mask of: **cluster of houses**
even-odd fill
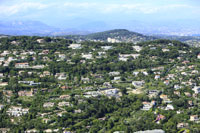
[[[85,51],[78,54],[76,53],[85,47],[81,44],[71,44],[67,47],[74,52],[66,53],[60,51],[56,51],[52,54],[48,49],[36,51],[30,50],[11,50],[13,51],[5,50],[1,51],[0,56],[0,67],[6,67],[12,66],[16,72],[15,76],[11,76],[8,72],[0,72],[0,88],[2,91],[5,98],[9,104],[8,109],[6,112],[10,117],[20,117],[29,113],[29,108],[24,108],[21,106],[10,106],[12,96],[16,93],[19,98],[33,98],[38,91],[46,92],[48,93],[52,91],[50,88],[41,87],[46,80],[39,81],[44,78],[52,78],[56,83],[46,83],[52,86],[67,94],[60,95],[56,98],[46,100],[41,106],[46,110],[57,108],[58,112],[52,112],[61,117],[65,112],[66,114],[65,108],[74,106],[72,102],[68,99],[73,98],[68,94],[74,91],[80,92],[74,96],[78,101],[79,104],[83,103],[85,98],[98,98],[102,96],[106,96],[109,98],[113,97],[119,100],[123,95],[119,86],[125,84],[125,88],[129,90],[128,93],[138,94],[137,92],[143,93],[147,95],[149,99],[140,102],[142,103],[141,111],[161,110],[170,111],[177,111],[177,114],[181,113],[174,103],[173,98],[176,97],[180,98],[183,97],[187,97],[187,101],[188,109],[192,109],[194,107],[198,107],[198,103],[193,101],[197,101],[200,92],[199,79],[200,71],[199,66],[194,64],[180,56],[175,59],[168,59],[167,63],[175,64],[171,67],[167,68],[164,66],[152,66],[146,70],[145,68],[134,70],[127,74],[121,70],[111,71],[104,73],[89,73],[86,75],[80,77],[81,82],[76,83],[78,77],[74,77],[74,83],[71,83],[72,87],[67,86],[70,74],[61,70],[54,72],[50,70],[49,62],[64,62],[70,64],[77,65],[70,60],[77,55],[81,56],[80,64],[95,63],[97,58],[108,58],[107,54],[109,50],[113,50],[115,46],[100,46],[100,48],[97,52],[97,56],[92,52],[87,52]],[[136,44],[133,48],[133,53],[129,54],[124,54],[118,53],[117,61],[127,62],[130,58],[132,61],[136,60],[142,56],[140,52],[145,48]],[[199,114],[189,114],[188,118],[188,122],[182,122],[177,124],[177,128],[188,128],[191,122],[197,123],[200,121]],[[9,84],[10,80],[5,80],[14,77],[18,77],[17,83],[26,89],[17,91],[6,89]],[[44,123],[48,124],[51,120],[48,113],[42,113],[38,112],[38,116],[43,118]],[[158,125],[164,120],[166,120],[166,116],[157,113],[155,121]],[[83,109],[75,108],[72,113],[83,113]],[[148,57],[153,62],[158,61],[159,56]],[[163,47],[161,51],[165,53],[170,52],[170,48]],[[0,111],[7,107],[6,103],[0,103]],[[119,41],[116,39],[108,38],[108,42],[115,43]],[[45,39],[37,39],[37,43],[41,44],[45,43]],[[48,129],[43,132],[57,132],[57,129]],[[177,51],[182,55],[187,54],[187,52],[182,50]],[[19,45],[18,41],[13,41],[11,45]],[[158,48],[151,45],[150,50],[154,50]],[[36,129],[26,131],[27,133],[37,131]],[[167,93],[167,88],[172,90],[171,94]],[[195,59],[200,60],[200,54]],[[33,58],[29,62],[28,60],[29,56]],[[29,78],[24,78],[27,72]],[[37,76],[37,80],[30,79]],[[123,75],[125,77],[123,82],[122,77]],[[51,56],[56,58],[52,60]],[[176,64],[175,60],[180,62]],[[34,63],[38,61],[43,63]],[[10,63],[14,61],[14,65]],[[109,78],[113,80],[108,81]],[[168,45],[172,47],[172,44]],[[108,77],[104,76],[108,74]],[[101,81],[101,83],[96,83]]]

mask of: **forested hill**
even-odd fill
[[[111,30],[103,32],[94,33],[87,35],[73,35],[63,36],[67,39],[70,39],[78,41],[108,41],[108,38],[110,38],[110,41],[119,42],[139,42],[144,41],[157,39],[155,37],[147,36],[134,32],[129,31],[125,29],[114,29],[116,30]]]

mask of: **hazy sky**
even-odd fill
[[[107,21],[111,22],[113,21],[122,20],[126,21],[131,20],[150,21],[155,20],[166,20],[187,19],[200,20],[200,0],[98,0],[100,1],[94,0],[0,0],[0,21],[3,20],[37,20],[41,21],[50,25],[58,25],[73,19],[76,19],[78,22],[78,18],[95,20],[102,21]]]

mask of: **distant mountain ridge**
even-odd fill
[[[148,36],[146,36],[142,34],[136,32],[132,32],[128,30],[124,29],[115,29],[113,30],[112,30],[101,32],[94,33],[86,35],[70,35],[64,36],[64,38],[69,39],[71,39],[77,41],[106,41],[110,38],[111,39],[115,39],[117,43],[118,42],[138,42],[152,40],[158,39],[156,37]]]
[[[54,36],[61,35],[78,34],[87,34],[91,32],[89,32],[80,30],[72,29],[62,29],[47,25],[39,21],[0,21],[0,34],[8,35],[19,36],[23,35],[32,36]]]
[[[11,21],[3,22],[5,21],[0,21],[0,34],[15,35],[47,35],[57,30],[57,28],[52,27],[38,21]]]

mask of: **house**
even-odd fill
[[[197,56],[197,59],[200,59],[200,52]]]
[[[168,74],[167,78],[170,79],[174,79],[175,75],[176,74]]]
[[[119,57],[119,61],[126,61],[124,62],[128,61],[128,58],[123,57]]]
[[[80,109],[76,109],[78,110],[74,110],[74,113],[81,113],[83,111]]]
[[[31,97],[29,96],[34,96],[33,91],[34,90],[29,91],[23,90],[25,91],[19,91],[18,94],[20,96],[26,96]]]
[[[98,52],[98,55],[101,56],[106,54],[106,52],[102,51],[104,52]]]
[[[45,43],[45,40],[43,39],[37,39],[36,41],[39,43]]]
[[[42,54],[45,55],[49,54],[49,50],[44,50],[43,49]]]
[[[48,61],[52,61],[51,60],[49,57],[45,56],[41,59],[46,62]]]
[[[58,105],[60,107],[67,106],[71,106],[73,105],[69,103],[71,102],[67,102],[63,101],[64,102],[59,102]]]
[[[112,49],[112,46],[101,46],[101,48],[105,50],[109,50]]]
[[[174,84],[174,89],[177,90],[181,88],[182,87],[176,84],[175,86]]]
[[[5,51],[4,50],[2,54],[1,52],[1,56],[6,56],[10,54],[10,51],[6,50]]]
[[[156,50],[158,48],[156,47],[150,47],[150,50]]]
[[[58,98],[61,99],[66,99],[66,100],[70,99],[70,95],[62,95]]]
[[[189,124],[187,123],[178,123],[177,126],[177,128],[188,128],[189,126]]]
[[[16,63],[15,66],[17,68],[29,68],[29,63],[27,62],[25,63]]]
[[[182,95],[181,94],[180,91],[174,91],[174,94],[178,96]]]
[[[92,59],[92,54],[88,53],[90,54],[83,54],[82,52],[82,58],[88,59]]]
[[[132,81],[132,85],[136,87],[137,88],[141,87],[146,83],[143,81]]]
[[[166,110],[174,110],[174,109],[173,105],[170,104],[169,103],[165,109]]]
[[[4,62],[5,61],[5,57],[0,57],[0,62]]]
[[[66,73],[56,73],[55,77],[59,80],[66,80],[67,78]]]
[[[17,117],[27,114],[29,111],[29,109],[27,108],[18,107],[14,106],[12,106],[6,111],[8,114],[8,115]]]
[[[42,132],[46,133],[53,133],[53,130],[51,129],[47,129]]]
[[[116,81],[121,79],[121,77],[119,75],[118,77],[114,77],[114,79],[112,80]]]
[[[165,80],[164,83],[165,85],[169,85],[170,81],[169,83],[169,80]]]
[[[31,130],[26,130],[25,133],[38,133],[39,131],[35,129],[29,129]]]
[[[1,111],[4,107],[4,105],[0,104],[0,109]]]
[[[107,96],[110,97],[118,97],[119,95],[118,96],[119,90],[120,89],[107,89],[103,91],[100,91]]]
[[[119,43],[120,41],[116,39],[112,38],[107,38],[107,42],[112,43]]]
[[[66,111],[61,112],[57,113],[57,117],[58,116],[62,117],[64,113],[68,112]]]
[[[189,97],[191,97],[192,96],[190,92],[184,92],[185,95]]]
[[[160,67],[153,68],[150,70],[155,71],[163,71],[164,69],[164,67],[162,66]]]
[[[51,73],[48,71],[44,71],[43,74],[40,75],[40,77],[51,76]]]
[[[53,107],[54,105],[54,103],[50,102],[46,102],[48,103],[44,103],[43,106],[45,108]]]
[[[141,110],[146,110],[144,111],[150,110],[154,105],[155,107],[156,103],[155,101],[150,101],[152,102],[143,102],[143,106]]]
[[[141,55],[139,54],[119,54],[119,58],[124,58],[133,57],[135,59],[139,57]]]
[[[64,54],[60,54],[58,55],[59,59],[56,61],[62,61],[66,60],[66,55]]]
[[[144,71],[141,73],[144,74],[146,77],[148,74],[148,72]]]
[[[133,72],[133,75],[136,76],[141,72],[135,71],[137,72]]]
[[[5,61],[3,65],[4,67],[8,67],[10,63],[9,61]]]
[[[64,133],[76,133],[74,132],[65,130],[65,131],[62,132]]]
[[[192,70],[192,72],[190,73],[194,74],[198,74],[199,73],[198,70]]]
[[[134,49],[138,52],[140,52],[142,49],[142,47],[138,46],[133,46],[133,50]]]
[[[81,81],[83,81],[85,83],[89,83],[90,81],[90,79],[88,78],[81,77]]]
[[[191,62],[187,60],[185,60],[181,63],[184,64],[185,64],[185,65]]]
[[[10,132],[10,128],[0,128],[0,133],[9,133]]]
[[[45,118],[41,120],[45,123],[47,123],[51,121],[51,120],[52,119]]]
[[[115,76],[120,75],[120,72],[109,72],[110,77],[111,76]]]
[[[18,81],[19,84],[22,84],[20,83],[25,84],[32,86],[38,85],[42,83],[38,82],[40,83],[36,83],[33,81]]]
[[[71,45],[67,48],[77,49],[81,49],[81,44],[69,44]]]
[[[64,90],[68,90],[72,89],[72,87],[65,85],[60,87],[64,92]]]
[[[199,94],[200,92],[200,86],[195,86],[192,90],[197,94]]]
[[[157,115],[155,122],[159,124],[160,122],[161,121],[165,119],[166,117],[164,115],[158,114],[160,115]]]
[[[11,97],[13,94],[14,93],[10,90],[3,90],[3,95],[7,97]]]
[[[163,101],[165,103],[171,103],[172,102],[168,97],[168,96],[163,94],[161,95],[160,96],[160,97]]]
[[[112,88],[112,84],[109,82],[104,82],[103,85],[104,86],[108,88]]]
[[[155,75],[155,78],[153,79],[158,80],[160,77],[160,75]]]
[[[161,50],[164,52],[169,52],[171,50],[164,48]]]
[[[98,120],[104,121],[108,118],[105,117],[101,117],[103,118],[98,118]]]
[[[0,87],[3,87],[8,85],[8,82],[1,82],[0,85]]]
[[[9,62],[14,61],[15,61],[18,60],[13,57],[8,57],[7,61]]]
[[[184,111],[183,110],[179,110],[175,112],[178,114],[184,113]]]
[[[149,90],[148,95],[150,98],[157,97],[159,93],[159,91],[157,90]]]
[[[123,131],[114,131],[116,132],[112,132],[115,133],[126,133]]]
[[[44,65],[36,65],[31,67],[33,69],[42,69],[46,66]]]
[[[198,115],[191,115],[190,117],[190,121],[199,121]]]
[[[84,97],[88,98],[93,97],[97,97],[101,95],[102,95],[102,93],[98,91],[91,91],[84,93]]]
[[[192,100],[188,101],[189,106],[194,106],[194,104]]]

